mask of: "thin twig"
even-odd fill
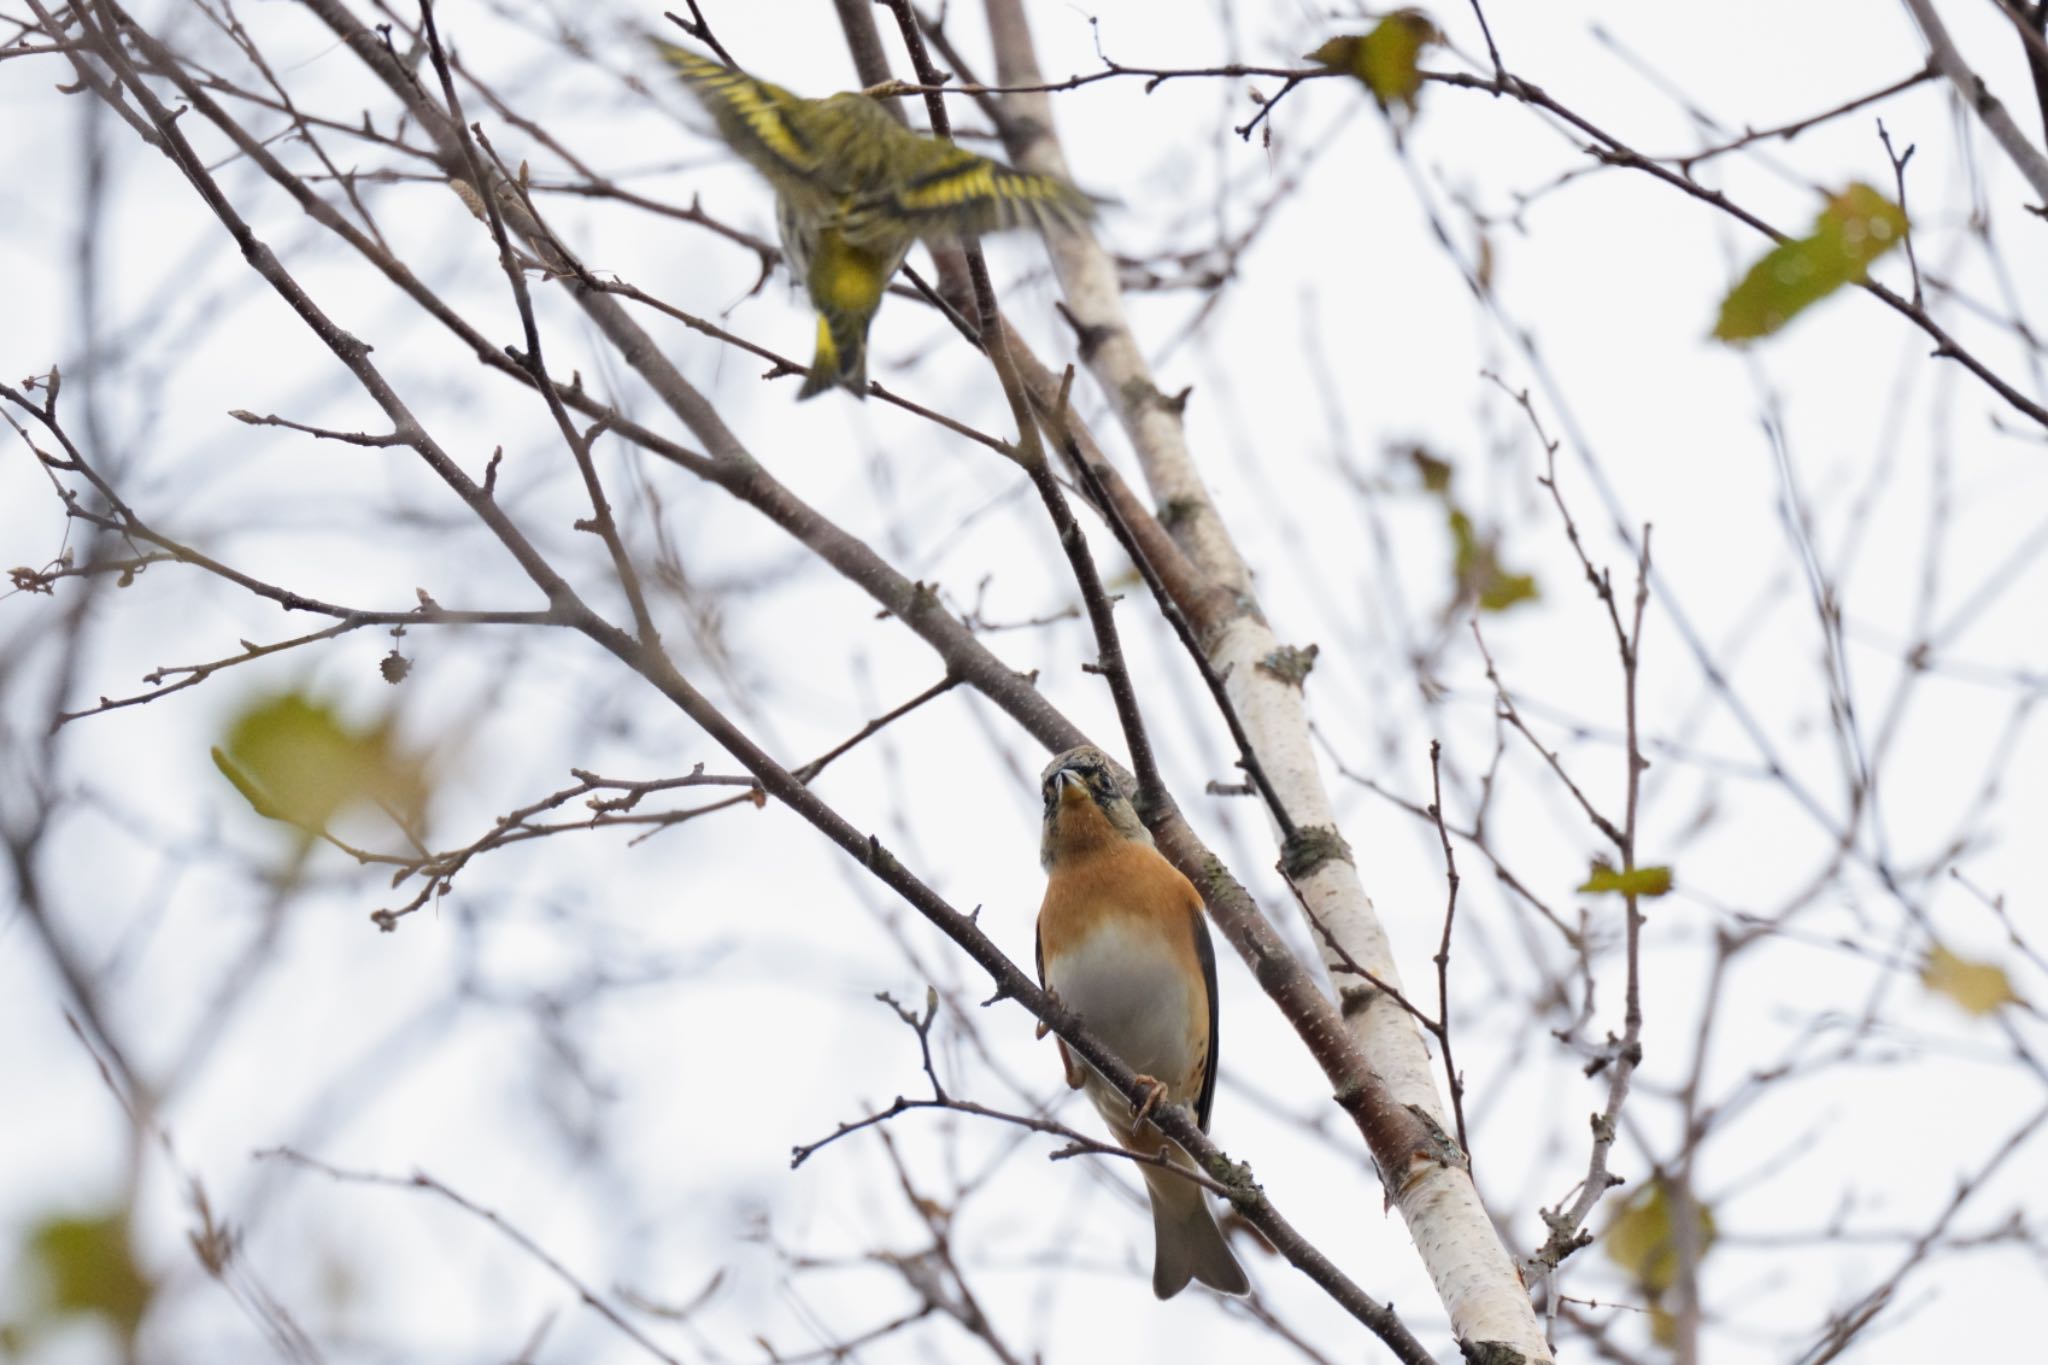
[[[1158,608],[1196,666],[1237,747],[1239,765],[1259,791],[1285,842],[1294,836],[1296,827],[1277,789],[1263,767],[1221,674],[1215,669],[1185,613],[1181,609],[1127,519],[1122,504],[1107,487],[1101,469],[1084,456],[1068,416],[1064,398],[1074,372],[1070,365],[1063,378],[1062,399],[1053,412],[1040,418],[1050,423],[1049,433],[1081,481],[1085,491],[1152,592]]]
[[[338,1167],[284,1146],[254,1151],[254,1158],[279,1160],[326,1176],[340,1183],[387,1188],[426,1190],[491,1227],[532,1259],[541,1264],[612,1327],[652,1357],[669,1365],[683,1365],[680,1360],[660,1347],[610,1303],[608,1299],[585,1283],[540,1244],[495,1210],[478,1204],[423,1170],[406,1177]]]
[[[1465,1085],[1453,1058],[1451,1019],[1449,1008],[1449,965],[1460,878],[1443,816],[1440,767],[1441,743],[1433,738],[1430,747],[1432,778],[1432,800],[1428,810],[1437,830],[1444,859],[1447,894],[1442,934],[1438,950],[1434,956],[1439,994],[1439,1007],[1435,1032],[1443,1051],[1443,1061],[1457,1128],[1459,1145],[1465,1151],[1469,1170],[1472,1158],[1467,1132],[1463,1102]]]
[[[1907,206],[1906,185],[1904,175],[1906,166],[1914,154],[1916,146],[1910,143],[1902,154],[1896,151],[1881,117],[1877,122],[1878,133],[1894,173],[1899,208],[1906,221],[1904,240],[1913,286],[1912,301],[1917,308],[1924,305],[1924,297],[1920,272],[1914,245],[1910,213]]]

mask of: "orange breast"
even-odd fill
[[[1148,844],[1119,840],[1078,855],[1061,856],[1049,877],[1038,926],[1045,982],[1082,1016],[1091,1031],[1135,1069],[1163,1082],[1176,1102],[1192,1102],[1200,1092],[1208,1063],[1210,1024],[1207,990],[1196,941],[1200,899],[1192,884]]]
[[[1048,959],[1064,951],[1105,917],[1142,921],[1151,932],[1170,942],[1199,977],[1192,916],[1200,913],[1201,900],[1192,883],[1151,846],[1122,839],[1061,857],[1049,875],[1038,923],[1040,946]]]

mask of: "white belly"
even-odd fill
[[[1207,1004],[1200,976],[1190,974],[1153,934],[1131,933],[1128,923],[1110,919],[1047,965],[1047,982],[1064,1004],[1081,1014],[1085,1026],[1135,1071],[1165,1083],[1179,1102],[1190,1102],[1201,1085],[1195,1069],[1199,1059],[1199,1042],[1205,1031]]]

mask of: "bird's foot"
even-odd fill
[[[1037,1023],[1034,1036],[1034,1040],[1042,1040],[1051,1033],[1051,1027],[1042,1020]],[[1048,987],[1044,991],[1048,1004],[1056,1008],[1061,1007],[1061,1002],[1057,992]]]
[[[1145,1090],[1145,1098],[1136,1108],[1133,1119],[1133,1127],[1143,1123],[1167,1095],[1167,1088],[1164,1083],[1147,1074],[1140,1074],[1135,1078],[1138,1085]]]

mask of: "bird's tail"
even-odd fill
[[[1246,1295],[1250,1288],[1246,1275],[1230,1250],[1198,1184],[1166,1170],[1147,1167],[1144,1172],[1155,1225],[1155,1263],[1153,1279],[1154,1294],[1162,1300],[1175,1296],[1193,1279],[1225,1294]],[[1171,1147],[1171,1155],[1176,1165],[1192,1165],[1178,1147]]]
[[[867,318],[857,318],[841,314],[836,317],[822,312],[818,315],[817,338],[813,364],[797,397],[800,402],[835,386],[845,388],[857,398],[865,399],[867,383],[865,370]]]
[[[809,398],[835,384],[864,399],[867,385],[866,363],[868,331],[891,278],[902,265],[911,243],[908,237],[882,244],[856,245],[835,227],[817,234],[806,269],[806,289],[819,317],[815,358],[798,399]]]

